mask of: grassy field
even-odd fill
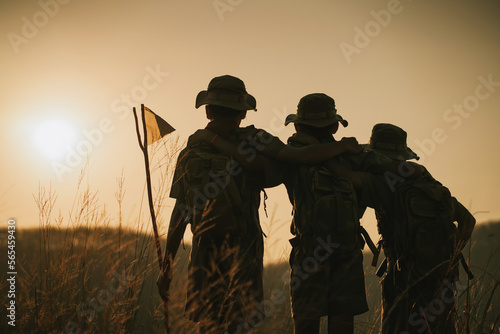
[[[106,216],[98,212],[86,212],[95,224],[88,226],[77,226],[68,229],[46,224],[39,229],[17,231],[16,327],[18,333],[146,333],[163,332],[162,304],[157,293],[155,282],[158,273],[156,256],[152,237],[141,232],[106,227]],[[465,288],[459,292],[457,326],[462,334],[469,325],[471,333],[499,333],[498,324],[500,313],[500,295],[497,290],[500,280],[500,223],[479,225],[474,232],[470,256],[471,266],[477,278],[468,283],[465,274],[461,272],[461,283]],[[288,262],[266,265],[264,278],[266,298],[273,292],[281,291],[285,297],[267,309],[269,317],[256,327],[257,333],[293,333],[288,296],[288,285],[284,277],[288,271]],[[196,329],[193,324],[183,318],[183,311],[189,244],[179,251],[176,261],[169,314],[173,333],[194,333]],[[368,253],[365,257],[366,284],[370,311],[356,318],[356,332],[361,333],[378,333],[380,320],[380,287],[378,278],[369,264],[371,257]],[[1,284],[2,305],[6,305],[8,287],[5,275],[2,271]],[[2,238],[0,258],[1,263],[7,263],[6,240]],[[5,307],[3,307],[0,333],[8,332],[10,328],[6,323]]]
[[[57,195],[53,190],[41,187],[35,199],[39,214],[39,229],[18,229],[15,234],[16,248],[16,333],[164,333],[163,306],[156,289],[156,279],[159,271],[154,242],[147,210],[142,210],[134,221],[122,222],[122,202],[125,194],[123,177],[118,179],[118,188],[115,194],[119,209],[118,217],[112,217],[100,203],[98,193],[83,185],[84,172],[76,191],[74,204],[67,216],[62,216],[55,206]],[[500,318],[500,295],[498,289],[500,282],[500,223],[479,224],[473,233],[471,245],[464,254],[469,259],[476,278],[469,282],[462,270],[457,307],[459,333],[488,333],[500,333],[498,325]],[[275,301],[265,309],[268,317],[257,323],[254,333],[293,333],[290,310],[288,281],[286,277],[289,272],[288,258],[284,257],[280,263],[268,264],[264,271],[265,299]],[[186,289],[187,268],[190,246],[182,245],[175,262],[169,310],[172,333],[195,333],[198,329],[183,317]],[[371,257],[368,253],[365,257],[365,273],[369,312],[355,318],[356,333],[378,333],[380,325],[380,281],[369,264]],[[152,163],[156,184],[154,201],[157,215],[164,221],[169,221],[163,216],[164,200],[167,196],[172,165],[165,161],[174,161],[180,145],[176,140],[163,150],[170,153]],[[2,306],[0,313],[0,333],[14,332],[7,322],[7,306],[10,286],[6,270],[0,270],[0,299]],[[0,229],[0,260],[2,268],[7,268],[7,231]],[[273,300],[272,294],[282,296]],[[135,226],[134,230],[121,227]],[[326,334],[326,325],[321,330]]]

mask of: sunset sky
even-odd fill
[[[227,74],[241,78],[257,101],[258,112],[250,112],[242,124],[266,129],[285,141],[293,132],[292,127],[282,125],[287,114],[295,113],[298,100],[308,93],[323,92],[335,98],[338,111],[350,124],[336,136],[355,136],[361,144],[367,142],[374,124],[383,122],[396,124],[408,131],[408,145],[423,158],[419,161],[458,198],[482,222],[500,220],[500,178],[498,174],[500,161],[500,2],[455,0],[347,1],[224,0],[128,1],[63,0],[19,1],[0,1],[0,25],[3,37],[0,47],[1,144],[0,217],[5,226],[9,218],[16,218],[18,227],[38,227],[38,213],[33,197],[39,186],[50,186],[58,192],[57,208],[66,217],[75,196],[78,178],[88,156],[90,164],[89,182],[115,223],[118,207],[115,198],[118,176],[124,174],[126,191],[124,205],[125,220],[132,226],[138,213],[145,180],[144,167],[135,132],[131,106],[145,104],[177,129],[170,137],[179,136],[181,141],[207,123],[203,110],[194,109],[196,93],[205,89],[212,77]],[[277,208],[267,260],[277,259],[287,252],[291,206],[287,201],[284,186],[268,191],[268,213]],[[376,233],[373,212],[368,212],[362,221],[374,238]],[[160,233],[166,233],[168,220],[162,220]],[[269,233],[268,220],[263,216],[264,231]]]

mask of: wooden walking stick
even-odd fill
[[[148,137],[145,113],[145,108],[143,104],[141,104],[141,117],[143,125],[143,130],[144,140],[142,144],[141,140],[138,119],[135,107],[133,109],[135,119],[137,136],[138,136],[139,145],[143,153],[144,157],[146,173],[146,181],[151,219],[152,223],[157,254],[160,271],[163,271],[163,264],[160,238],[158,232],[154,207],[151,182],[149,162],[148,151],[147,147],[148,147]],[[168,312],[168,299],[164,299],[162,298],[164,306],[164,321],[166,333],[169,334],[170,330]],[[160,137],[175,130],[158,116],[154,115],[156,121],[161,120],[171,128],[166,130],[166,133],[159,130]],[[150,110],[147,111],[152,113]]]

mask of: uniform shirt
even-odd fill
[[[273,159],[278,155],[278,153],[285,145],[280,139],[270,134],[264,130],[256,129],[253,125],[243,128],[239,128],[232,131],[227,139],[238,144],[238,149],[242,152],[248,154],[250,160],[258,155]],[[247,191],[243,195],[249,198],[246,205],[245,211],[250,213],[247,218],[251,220],[250,225],[259,225],[258,209],[260,205],[260,192],[265,186],[265,173],[245,170],[239,168],[240,172],[245,174],[246,178],[245,187]],[[184,148],[178,156],[176,167],[174,173],[170,194],[170,197],[177,199],[184,202],[186,193],[185,184],[182,179],[185,175],[186,171],[186,165],[183,158],[188,150],[189,144],[188,140],[188,147]],[[185,203],[187,213],[194,207],[194,203]],[[235,175],[236,178],[241,175]],[[189,215],[185,217],[189,219]],[[190,223],[187,219],[186,223]]]

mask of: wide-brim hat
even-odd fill
[[[407,133],[401,128],[391,124],[383,123],[378,123],[373,128],[369,143],[361,145],[368,150],[372,150],[395,160],[401,160],[401,161],[414,159],[418,160],[420,157],[407,146]]]
[[[339,121],[345,128],[349,123],[341,117],[337,112],[334,99],[323,93],[313,93],[302,97],[298,104],[296,114],[291,114],[286,117],[285,124],[286,126],[290,123],[304,124],[319,128],[329,126]]]
[[[256,110],[256,100],[252,95],[248,94],[243,81],[236,77],[228,75],[216,77],[210,81],[207,90],[199,92],[196,98],[195,107],[198,108],[203,105],[214,105],[221,106],[237,110]]]

